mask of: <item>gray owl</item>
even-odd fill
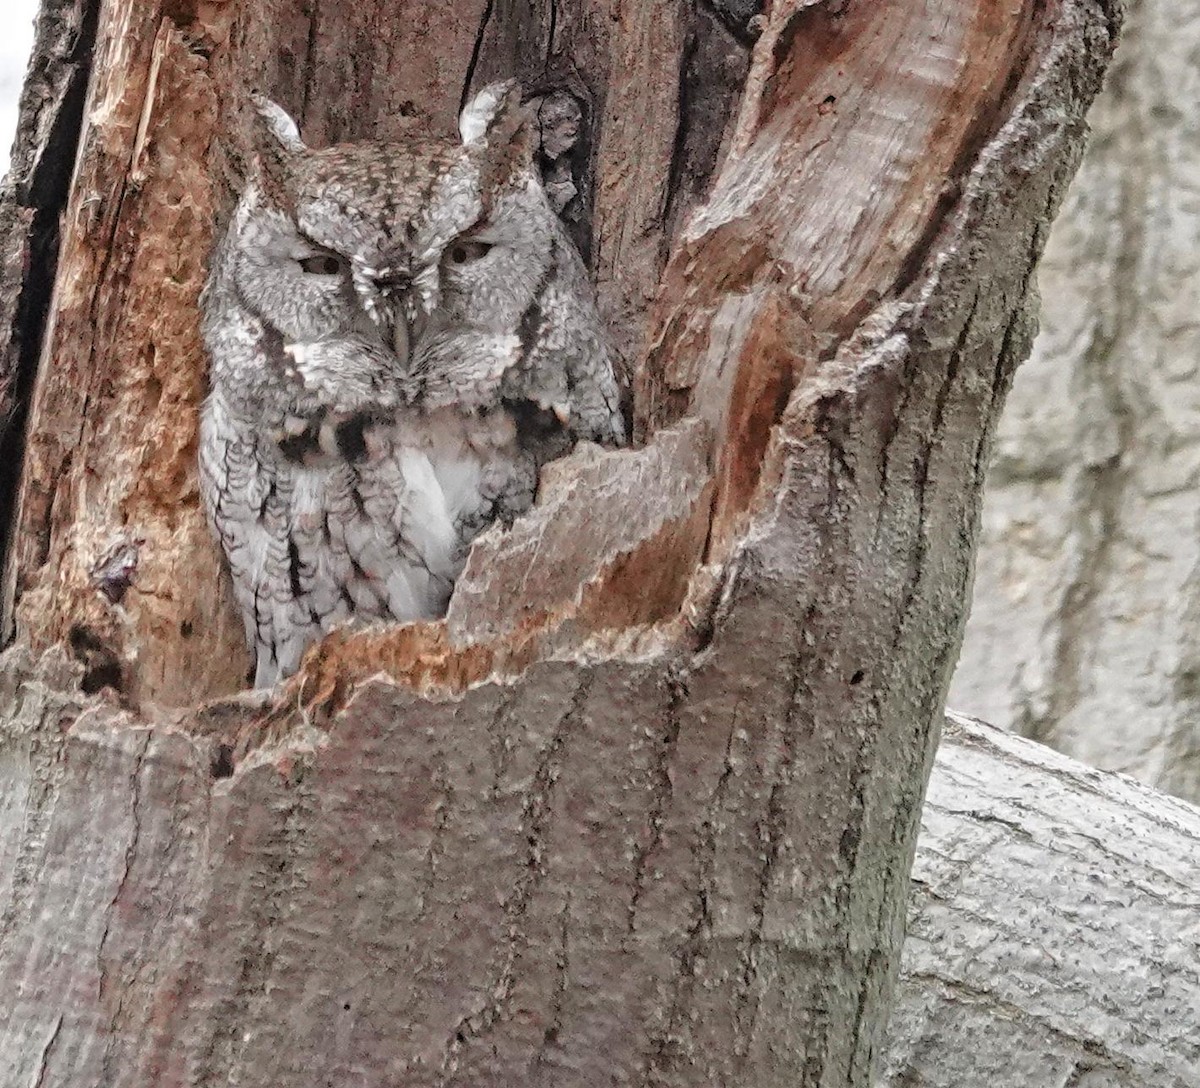
[[[261,139],[256,166],[216,251],[202,300],[204,340],[211,360],[210,393],[202,410],[199,457],[203,501],[225,554],[256,662],[255,686],[267,686],[296,669],[304,649],[334,625],[351,619],[404,621],[441,616],[473,538],[493,520],[509,521],[532,504],[540,466],[584,439],[618,445],[625,438],[617,384],[586,271],[543,192],[533,161],[533,127],[514,83],[486,87],[462,112],[459,139],[415,138],[308,149],[291,118],[272,102],[256,100]]]

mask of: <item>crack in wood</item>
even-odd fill
[[[30,211],[25,272],[10,312],[6,298],[5,313],[12,313],[10,337],[0,371],[0,510],[16,511],[25,454],[29,412],[42,362],[61,245],[60,224],[70,198],[99,18],[100,0],[63,0],[48,5],[39,20],[27,88],[21,97],[21,123],[12,163],[16,209]],[[15,634],[13,610],[17,591],[16,544],[17,519],[9,515],[0,536],[0,646],[9,643]],[[38,562],[44,562],[50,548],[52,503],[46,503],[45,518],[33,530],[38,540]],[[48,103],[35,102],[32,89],[42,82],[55,88]],[[27,118],[35,110],[48,110],[52,119],[48,126],[28,124]],[[78,11],[77,32],[72,33],[71,9]]]
[[[133,769],[130,776],[130,816],[131,828],[129,842],[124,853],[123,866],[105,916],[105,923],[97,948],[98,993],[102,999],[107,993],[107,970],[104,960],[106,946],[110,933],[113,914],[127,883],[141,832],[141,818],[140,813],[141,795],[139,781],[144,761],[149,750],[151,735],[147,732],[135,757]]]
[[[487,0],[476,34],[464,77],[462,90],[459,104],[459,114],[465,107],[472,94],[475,75],[482,54],[486,33],[493,16],[495,0]]]
[[[733,748],[736,732],[735,725],[731,725],[728,733],[721,772],[705,807],[703,815],[693,837],[691,853],[696,878],[686,882],[692,919],[673,953],[676,968],[669,984],[670,993],[666,1001],[661,1030],[650,1032],[642,1059],[639,1084],[644,1088],[650,1088],[669,1075],[676,1062],[687,1061],[684,1045],[683,1025],[705,947],[711,939],[713,921],[711,900],[715,890],[718,812],[725,799],[729,784],[734,775]]]
[[[789,811],[784,799],[796,753],[795,715],[804,681],[805,663],[812,657],[801,640],[802,650],[794,656],[787,670],[793,681],[781,730],[782,752],[775,773],[776,780],[771,784],[764,816],[755,821],[761,861],[751,908],[751,921],[739,964],[740,976],[733,995],[734,1038],[732,1051],[737,1059],[745,1059],[749,1054],[757,1021],[758,1001],[752,994],[757,978],[759,957],[764,941],[763,932],[772,881],[779,867],[788,838],[787,831]],[[801,625],[801,631],[811,622],[812,610]]]
[[[445,839],[454,800],[454,792],[447,764],[443,758],[438,763],[433,776],[433,788],[438,796],[434,806],[432,834],[422,862],[424,873],[422,883],[417,892],[418,908],[412,924],[415,928],[422,924],[428,915],[427,899],[436,886],[439,863],[445,852]]]
[[[64,1013],[59,1013],[56,1018],[55,1023],[46,1042],[42,1048],[38,1063],[38,1074],[32,1088],[45,1088],[45,1079],[49,1066],[50,1055],[61,1033],[65,1017]]]
[[[667,679],[668,699],[663,712],[664,722],[656,741],[651,802],[647,817],[650,833],[646,842],[635,850],[632,891],[627,911],[626,939],[632,938],[636,926],[638,907],[645,889],[650,860],[661,845],[666,807],[673,793],[670,762],[678,740],[681,726],[680,712],[687,695],[686,680],[683,674],[672,673]]]
[[[479,1012],[462,1017],[450,1033],[444,1046],[439,1083],[444,1088],[455,1080],[462,1054],[471,1043],[483,1039],[501,1018],[510,1003],[516,984],[516,967],[520,953],[528,946],[528,936],[524,931],[525,919],[532,899],[546,875],[543,864],[546,832],[552,813],[552,800],[565,747],[571,734],[580,728],[593,683],[592,673],[583,672],[569,705],[539,755],[530,790],[522,807],[520,829],[528,847],[523,865],[511,893],[503,905],[508,937],[500,951],[501,963],[492,981],[486,988],[487,1002]]]
[[[258,897],[250,907],[255,922],[244,931],[254,937],[243,941],[236,964],[237,976],[230,993],[217,1001],[197,1053],[194,1088],[218,1088],[228,1083],[228,1070],[238,1069],[240,1056],[249,1040],[241,1025],[254,1019],[254,1006],[270,1004],[269,980],[280,949],[278,937],[292,900],[297,858],[308,844],[307,829],[313,824],[304,782],[306,774],[303,764],[296,760],[288,777],[275,779],[282,795],[271,808],[278,824],[256,851]]]
[[[563,1015],[569,988],[570,968],[570,925],[572,898],[569,890],[559,915],[558,947],[555,959],[555,982],[550,1004],[549,1022],[544,1030],[542,1040],[531,1062],[534,1069],[540,1072],[548,1069],[551,1065],[549,1054],[558,1041],[562,1029]]]
[[[944,442],[945,411],[951,394],[956,390],[968,339],[973,331],[981,296],[978,287],[974,292],[966,317],[947,358],[942,378],[934,398],[928,434],[920,435],[918,449],[914,455],[912,489],[915,505],[908,561],[904,569],[910,572],[900,603],[893,638],[893,650],[898,646],[905,633],[905,619],[917,601],[920,582],[926,574],[925,558],[928,550],[927,504],[933,458]]]

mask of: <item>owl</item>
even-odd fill
[[[419,137],[309,149],[289,116],[275,103],[255,98],[256,161],[225,233],[215,248],[201,301],[203,337],[210,363],[209,392],[201,412],[199,458],[202,497],[226,561],[255,661],[254,684],[267,687],[295,670],[305,649],[333,626],[348,621],[404,621],[442,616],[473,537],[494,521],[508,523],[532,505],[541,466],[583,440],[618,446],[625,438],[618,386],[586,269],[545,196],[535,165],[533,121],[512,82],[488,86],[465,106],[456,138]]]

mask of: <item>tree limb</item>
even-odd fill
[[[1195,921],[1200,903],[1200,811],[1121,776],[1100,772],[990,726],[950,714],[923,813],[896,1007],[892,1015],[882,1084],[898,1086],[1019,1088],[1086,1085],[1092,1088],[1187,1088],[1200,1065],[1200,934]]]

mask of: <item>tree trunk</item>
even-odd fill
[[[11,871],[0,969],[21,995],[4,1054],[27,1079],[47,1084],[867,1084],[889,1006],[918,817],[962,620],[989,440],[1014,367],[1030,346],[1030,283],[1047,225],[1080,154],[1084,120],[1117,32],[1116,2],[930,3],[782,0],[748,23],[739,6],[410,2],[399,15],[379,1],[325,12],[305,4],[107,2],[92,18],[94,59],[56,265],[31,259],[16,297],[18,309],[54,285],[40,352],[22,341],[13,388],[34,385],[7,568],[19,641],[5,661]],[[330,636],[280,692],[187,708],[240,687],[247,658],[195,495],[195,413],[204,385],[195,311],[206,251],[245,155],[242,72],[298,114],[309,142],[399,131],[418,113],[448,126],[467,90],[498,74],[517,74],[532,94],[571,94],[584,117],[580,142],[547,170],[580,193],[568,207],[631,376],[637,449],[581,452],[547,471],[537,508],[513,529],[477,544],[444,622]],[[41,41],[47,73],[62,70],[52,20]]]
[[[1200,540],[1196,530],[1196,490],[1200,464],[1200,415],[1196,363],[1200,356],[1200,210],[1189,195],[1199,166],[1195,115],[1177,104],[1195,89],[1200,28],[1191,0],[1132,0],[1113,75],[1090,117],[1095,133],[1041,264],[1042,328],[1032,359],[1021,369],[1002,422],[989,478],[975,598],[950,704],[1042,741],[1096,766],[1120,770],[1187,799],[1200,800]]]
[[[1200,931],[1195,922],[1200,895],[1200,811],[1119,776],[1103,773],[969,719],[950,714],[925,805],[909,910],[908,929],[881,1084],[889,1086],[1020,1088],[1191,1088],[1200,1065]]]
[[[7,878],[3,980],[11,998],[0,1031],[0,1076],[5,1084],[154,1085],[237,1083],[394,1084],[438,1082],[435,1074],[402,1065],[420,1046],[444,1047],[461,1025],[418,1014],[423,973],[447,971],[449,1001],[462,1000],[473,949],[451,948],[451,963],[411,966],[413,895],[429,915],[446,911],[471,880],[450,836],[396,832],[396,811],[314,785],[311,796],[333,796],[332,819],[356,826],[355,855],[322,856],[326,841],[299,842],[301,809],[269,763],[212,789],[203,751],[179,732],[129,727],[110,710],[92,710],[64,737],[61,726],[82,708],[49,669],[15,701],[12,687],[0,693],[0,713],[9,724],[1,763],[0,860]],[[1191,1088],[1200,1059],[1200,939],[1193,920],[1200,893],[1200,811],[971,720],[950,717],[925,803],[895,1009],[883,1054],[880,1085],[974,1088],[1086,1085],[1090,1088]],[[597,1018],[587,991],[613,983],[589,961],[590,934],[571,924],[574,907],[564,902],[561,917],[544,920],[557,940],[513,958],[524,987],[553,984],[558,1019],[521,1025],[540,1051],[530,1083],[624,1083],[606,1050],[571,1037],[583,1020],[591,1032],[620,1032],[620,1017]],[[120,778],[133,784],[125,809],[93,805],[98,785]],[[794,1011],[771,1018],[782,1046],[803,1018]],[[571,1079],[556,1041],[564,1039],[586,1065]],[[314,907],[348,873],[354,882],[338,902]],[[297,976],[277,989],[279,960],[299,961]],[[298,849],[322,879],[310,885],[293,862]],[[761,1083],[719,1071],[709,1083]],[[342,776],[361,752],[341,745]],[[434,820],[440,835],[453,828],[445,806]],[[445,778],[420,790],[453,797]],[[389,839],[407,855],[385,862]],[[297,1057],[266,1052],[294,1048],[311,1033]],[[542,963],[528,976],[528,958],[541,952]],[[373,753],[390,744],[386,735],[373,738]],[[637,991],[637,980],[621,978],[624,992]],[[419,792],[401,814],[417,813]],[[258,854],[247,872],[247,846]]]

